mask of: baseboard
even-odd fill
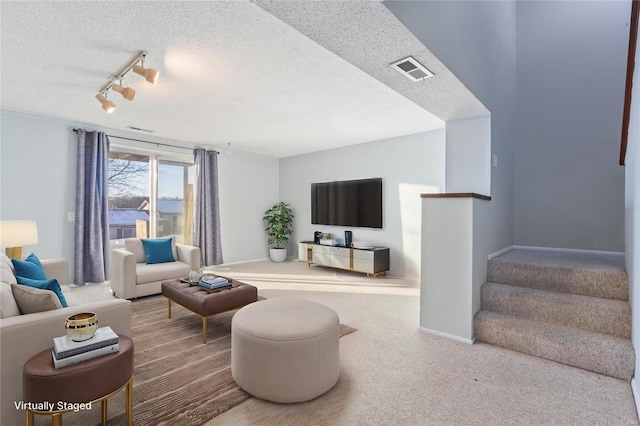
[[[514,249],[516,247],[514,246],[510,246],[495,252],[488,255],[488,260],[490,260],[501,255],[506,253]]]
[[[624,252],[581,249],[562,248],[550,247],[531,246],[519,245],[512,245],[488,255],[488,260],[495,258],[508,252],[515,249],[535,250],[544,251],[569,252],[574,253],[582,253],[601,254],[605,255],[610,254],[624,254]]]
[[[223,264],[217,265],[212,266],[214,267],[223,267],[227,265],[233,265],[246,263],[263,261],[270,260],[268,256],[264,258],[246,260],[234,262],[224,262]],[[288,256],[285,261],[298,261],[297,257],[293,256]]]
[[[225,262],[219,265],[214,265],[210,267],[205,267],[202,269],[206,268],[210,268],[223,267],[227,265],[233,265],[245,263],[262,261],[267,260],[270,258],[266,257],[264,258],[254,259],[250,260],[246,260],[234,262]]]
[[[624,252],[612,251],[591,250],[585,249],[558,248],[554,247],[525,246],[519,245],[515,245],[511,247],[514,249],[538,250],[543,251],[569,252],[574,253],[578,253],[605,254],[603,255],[610,254],[624,254]]]
[[[453,340],[468,344],[474,344],[475,340],[475,338],[470,339],[464,338],[450,334],[435,330],[423,327],[419,327],[418,330],[424,333],[438,336],[447,338]]]
[[[635,376],[631,381],[631,387],[636,409],[636,414],[638,417],[638,414],[640,406],[640,395],[638,391],[636,383],[637,383]]]

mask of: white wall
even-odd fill
[[[629,1],[564,1],[552,2],[518,1],[517,6],[517,98],[514,158],[514,244],[619,251],[624,250],[624,170],[618,163],[629,28],[627,24],[631,7]]]
[[[446,122],[446,193],[470,192],[488,196],[491,196],[491,115],[473,118]]]
[[[640,43],[636,48],[636,65],[633,80],[631,116],[628,138],[628,147],[626,156],[625,177],[625,238],[626,268],[628,273],[630,286],[630,302],[632,309],[632,340],[636,354],[636,374],[632,382],[637,408],[640,408],[640,395],[637,380],[640,369],[640,322],[640,65]]]
[[[480,288],[486,282],[487,268],[488,227],[484,226],[486,222],[490,204],[487,200],[469,197],[423,198],[422,221],[423,234],[422,245],[422,266],[420,302],[420,328],[424,331],[472,344],[474,338],[474,315],[480,308]]]
[[[67,221],[67,212],[75,212],[76,136],[72,131],[73,125],[56,121],[25,115],[3,112],[1,113],[0,150],[0,219],[5,220],[35,220],[38,228],[38,245],[23,247],[23,256],[33,251],[41,258],[63,257],[68,259],[70,264],[69,273],[72,278],[74,223]]]
[[[419,278],[421,234],[421,206],[420,193],[443,192],[445,182],[445,130],[423,133],[378,141],[281,159],[280,164],[280,199],[290,204],[294,213],[294,232],[289,244],[290,256],[297,253],[296,241],[313,240],[313,231],[333,232],[339,238],[344,238],[344,230],[352,230],[354,241],[370,241],[390,248],[391,275],[415,279]],[[310,191],[311,183],[318,182],[364,178],[383,177],[383,229],[378,229],[315,225],[311,224]]]
[[[233,152],[229,154],[225,151],[221,151],[219,155],[219,178],[220,212],[222,228],[222,245],[224,262],[229,263],[268,258],[268,251],[267,236],[265,232],[265,224],[262,220],[265,211],[279,200],[278,176],[279,170],[277,158]]]
[[[0,116],[2,126],[0,134],[0,218],[4,220],[33,219],[38,222],[39,244],[23,250],[35,251],[41,258],[66,257],[70,263],[69,273],[72,274],[74,222],[67,222],[67,212],[75,212],[75,182],[76,136],[72,129],[77,126],[90,130],[102,130],[115,135],[157,142],[188,146],[188,142],[166,139],[33,116],[1,111]],[[229,155],[222,151],[219,158],[221,225],[223,256],[226,263],[267,258],[266,237],[261,220],[267,205],[278,200],[278,160],[274,158],[239,153],[235,152]],[[115,138],[111,141],[119,144],[134,143]]]
[[[423,198],[422,223],[424,235],[422,249],[422,258],[424,271],[421,277],[420,308],[420,327],[428,332],[471,343],[473,338],[473,326],[469,319],[472,315],[472,283],[473,239],[468,237],[473,234],[474,225],[473,212],[473,198]]]

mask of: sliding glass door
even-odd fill
[[[158,186],[157,195],[156,233],[157,237],[172,235],[176,235],[179,242],[191,244],[192,232],[185,232],[185,230],[192,230],[193,222],[193,165],[167,160],[158,160],[157,175]]]
[[[177,241],[190,244],[192,236],[193,204],[193,164],[180,160],[150,155],[111,151],[110,155],[109,170],[109,216],[110,238],[115,244],[128,237],[151,238],[174,235]]]
[[[149,219],[148,210],[144,208],[150,201],[150,171],[149,156],[129,153],[110,152],[108,176],[109,188],[109,223],[110,241],[115,242],[123,239],[140,235],[146,230]]]

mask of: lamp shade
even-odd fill
[[[38,242],[37,228],[36,221],[0,221],[0,244],[5,247],[19,247],[27,245],[37,244]]]
[[[102,105],[102,109],[106,112],[108,113],[112,113],[116,109],[116,105],[112,102],[108,100],[105,96],[100,93],[96,95],[96,97]]]
[[[113,84],[111,87],[113,90],[119,93],[126,99],[130,101],[134,99],[136,93],[135,90],[129,87],[123,87],[117,84]]]
[[[133,66],[133,71],[138,74],[142,76],[149,82],[155,85],[157,82],[159,75],[159,71],[153,68],[145,68],[137,64]]]

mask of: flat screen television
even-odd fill
[[[355,180],[315,183],[311,183],[311,208],[312,224],[331,225],[358,227],[383,228],[382,178],[371,178]]]

